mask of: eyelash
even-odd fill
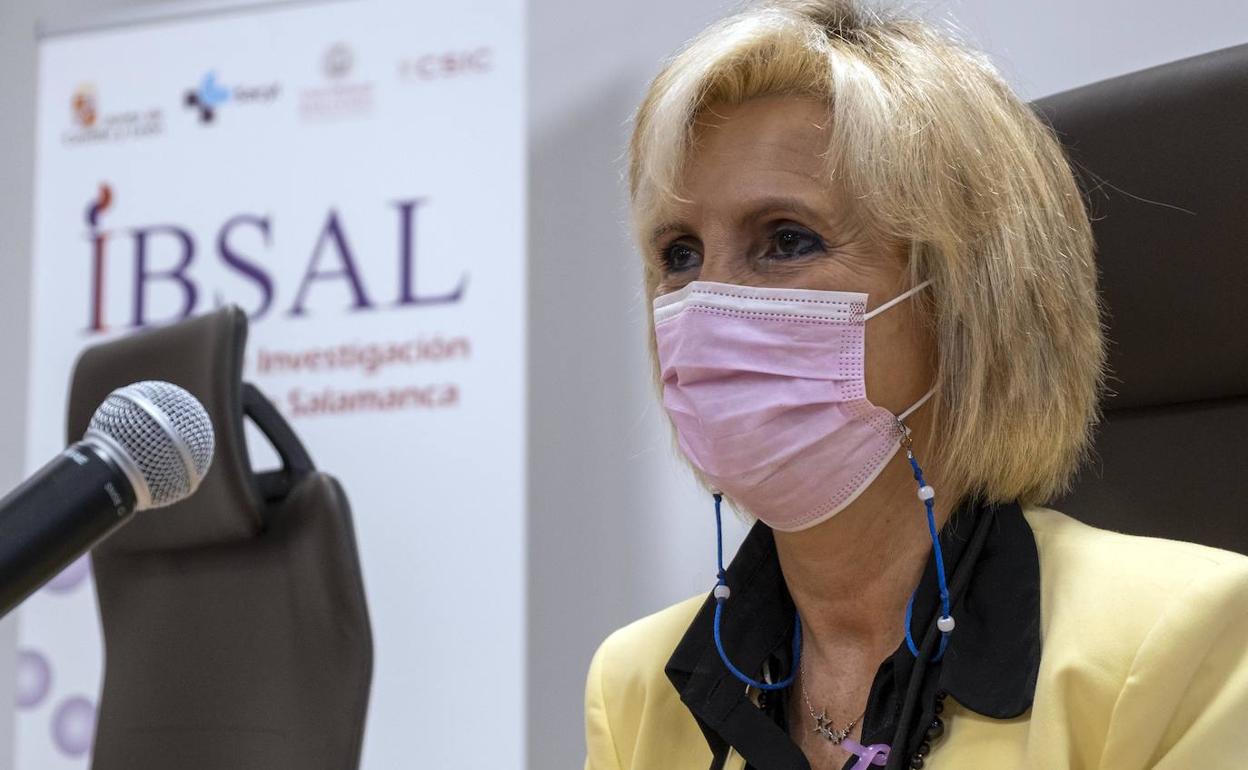
[[[812,231],[804,227],[789,225],[776,227],[769,241],[771,249],[765,258],[771,259],[779,253],[775,248],[780,237],[788,235],[793,235],[813,241],[812,245],[796,254],[779,256],[780,261],[805,257],[812,253],[825,251],[825,245],[822,238]],[[680,247],[696,254],[696,249],[678,239],[659,249],[658,259],[663,270],[667,274],[682,272],[690,267],[678,268],[674,266],[673,250]]]

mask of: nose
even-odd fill
[[[757,277],[752,275],[742,259],[738,257],[730,244],[706,242],[701,263],[696,280],[741,285],[755,285]]]

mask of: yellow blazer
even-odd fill
[[[1037,770],[1248,769],[1248,558],[1235,553],[1182,542],[1131,536],[1094,528],[1052,510],[1032,506],[1022,510],[1036,541],[1040,567],[1042,652],[1032,708],[1021,717],[997,721],[946,700],[946,734],[928,758],[926,770],[1033,768]],[[586,690],[587,770],[707,770],[713,758],[701,730],[664,673],[664,666],[706,598],[702,594],[637,621],[611,634],[599,647],[590,666]],[[731,752],[726,769],[743,770],[745,760]],[[1114,612],[1105,613],[1106,595],[1113,596]]]

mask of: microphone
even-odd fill
[[[69,564],[132,519],[138,511],[166,506],[187,498],[197,489],[211,463],[214,441],[212,423],[201,403],[182,387],[161,381],[141,381],[113,391],[95,412],[83,439],[73,444],[0,501],[0,619]]]

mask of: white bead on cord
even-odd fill
[[[725,600],[729,598],[731,592],[728,586],[723,584],[717,584],[714,588],[713,595],[716,600],[724,599]]]
[[[956,625],[954,618],[948,615],[945,615],[938,618],[937,623],[938,630],[946,634],[952,632]],[[935,495],[934,489],[929,485],[923,485],[918,490],[917,495],[919,499],[925,502],[933,499]]]

